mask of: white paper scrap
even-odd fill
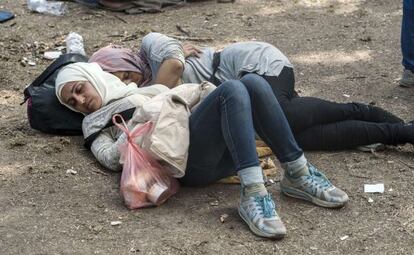
[[[44,52],[44,56],[42,56],[46,59],[52,60],[57,59],[61,54],[62,56],[62,52],[58,51],[46,51],[48,52]]]
[[[367,193],[383,193],[384,191],[384,184],[382,183],[378,184],[365,184],[364,187],[364,192]]]
[[[66,174],[69,174],[76,175],[77,173],[78,172],[72,169],[67,169],[66,172]]]
[[[349,236],[347,235],[343,236],[339,239],[342,241],[343,241],[349,238]]]
[[[111,221],[110,225],[113,226],[121,225],[122,223],[122,221]]]

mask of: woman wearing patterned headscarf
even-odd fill
[[[129,82],[125,77],[131,77],[137,74],[141,74],[143,78],[136,81],[139,87],[159,83],[172,87],[179,83],[180,78],[185,83],[198,83],[204,80],[210,80],[218,86],[222,82],[233,79],[240,79],[247,74],[252,73],[260,75],[267,81],[280,104],[286,116],[297,141],[304,150],[338,150],[358,148],[369,151],[379,145],[384,149],[384,144],[394,145],[409,142],[414,143],[414,125],[409,123],[405,124],[402,119],[378,107],[360,103],[340,103],[328,101],[317,97],[300,97],[295,90],[295,80],[293,66],[285,55],[278,49],[271,44],[255,41],[234,43],[226,46],[218,55],[214,48],[203,48],[201,52],[194,45],[187,50],[179,41],[159,33],[150,33],[143,38],[140,51],[129,58],[119,58],[115,52],[105,57],[102,50],[94,54],[90,60],[101,65],[103,69],[118,75],[119,79]],[[141,68],[125,69],[126,66],[132,67],[132,61]],[[218,59],[214,56],[220,56],[216,70],[213,63]],[[371,147],[367,146],[372,144],[376,146]]]

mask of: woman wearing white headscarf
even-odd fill
[[[127,85],[121,81],[115,76],[102,70],[99,65],[92,63],[75,63],[66,66],[60,70],[56,79],[55,89],[58,100],[64,105],[70,109],[88,116],[84,118],[82,125],[83,133],[87,144],[93,154],[102,165],[111,170],[116,171],[122,170],[119,161],[119,154],[117,146],[125,141],[126,137],[119,129],[114,127],[104,128],[111,119],[113,114],[137,107],[148,101],[153,97],[169,89],[162,85],[156,85],[146,88],[137,88],[134,82]]]
[[[133,95],[141,95],[143,100],[148,99],[164,91],[169,89],[162,85],[157,85],[144,88],[138,88],[134,82],[127,85],[114,75],[103,71],[99,65],[95,63],[76,63],[65,66],[58,74],[56,81],[56,95],[60,102],[71,110],[85,114],[88,114],[97,110],[113,101]]]
[[[276,210],[275,204],[264,185],[263,174],[256,151],[255,131],[272,150],[280,162],[284,172],[281,182],[281,187],[284,194],[306,200],[323,207],[343,207],[348,200],[347,194],[335,186],[314,166],[308,163],[302,151],[296,143],[288,123],[278,102],[266,80],[255,74],[249,74],[238,80],[226,81],[208,95],[194,110],[193,105],[177,98],[173,98],[186,104],[185,109],[191,110],[191,115],[171,114],[168,121],[159,126],[165,134],[169,134],[165,147],[186,141],[175,139],[174,129],[170,128],[178,121],[183,121],[182,129],[188,128],[189,137],[188,156],[185,161],[185,173],[177,177],[183,185],[200,186],[210,184],[230,175],[238,174],[241,181],[241,196],[238,208],[240,216],[248,225],[252,232],[259,236],[277,239],[285,237],[286,229]],[[137,88],[131,84],[126,86],[118,79],[104,72],[95,64],[70,64],[59,72],[56,84],[56,95],[62,103],[71,109],[88,114],[83,123],[83,130],[85,137],[107,116],[114,113],[114,107],[122,111],[139,101],[130,98],[135,96],[148,98],[156,90],[164,90],[162,85],[156,85],[145,88]],[[104,165],[113,170],[120,170],[118,146],[126,138],[109,130],[99,134],[92,144],[91,150],[97,159]],[[189,83],[170,90],[189,91],[185,86],[197,87]],[[151,105],[159,96],[147,102]],[[146,109],[145,101],[140,109]],[[158,126],[156,122],[153,134]],[[164,103],[161,108],[169,105]]]

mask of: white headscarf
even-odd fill
[[[160,92],[164,91],[167,87],[160,85],[151,89],[138,88],[135,83],[130,83],[128,86],[117,77],[107,72],[103,71],[97,63],[74,63],[66,66],[59,71],[56,79],[55,86],[56,96],[60,102],[71,110],[76,111],[74,108],[62,101],[61,93],[64,85],[69,82],[78,81],[89,81],[94,87],[96,89],[102,100],[102,106],[104,106],[115,100],[129,96],[136,93],[151,96],[151,97]]]

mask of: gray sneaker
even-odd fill
[[[331,183],[324,174],[318,171],[316,167],[308,163],[309,175],[304,175],[297,178],[291,177],[284,174],[280,183],[282,192],[286,195],[297,198],[309,201],[317,205],[330,208],[343,207],[349,199],[346,193],[340,189],[335,187]]]
[[[403,73],[403,75],[400,81],[399,82],[400,86],[410,88],[414,87],[414,74],[411,70],[405,69]]]
[[[238,212],[241,217],[247,224],[252,232],[257,235],[263,237],[275,239],[279,239],[283,238],[286,234],[286,229],[283,223],[277,213],[275,208],[275,204],[269,194],[262,196],[245,196],[242,191],[240,202],[238,208]]]

